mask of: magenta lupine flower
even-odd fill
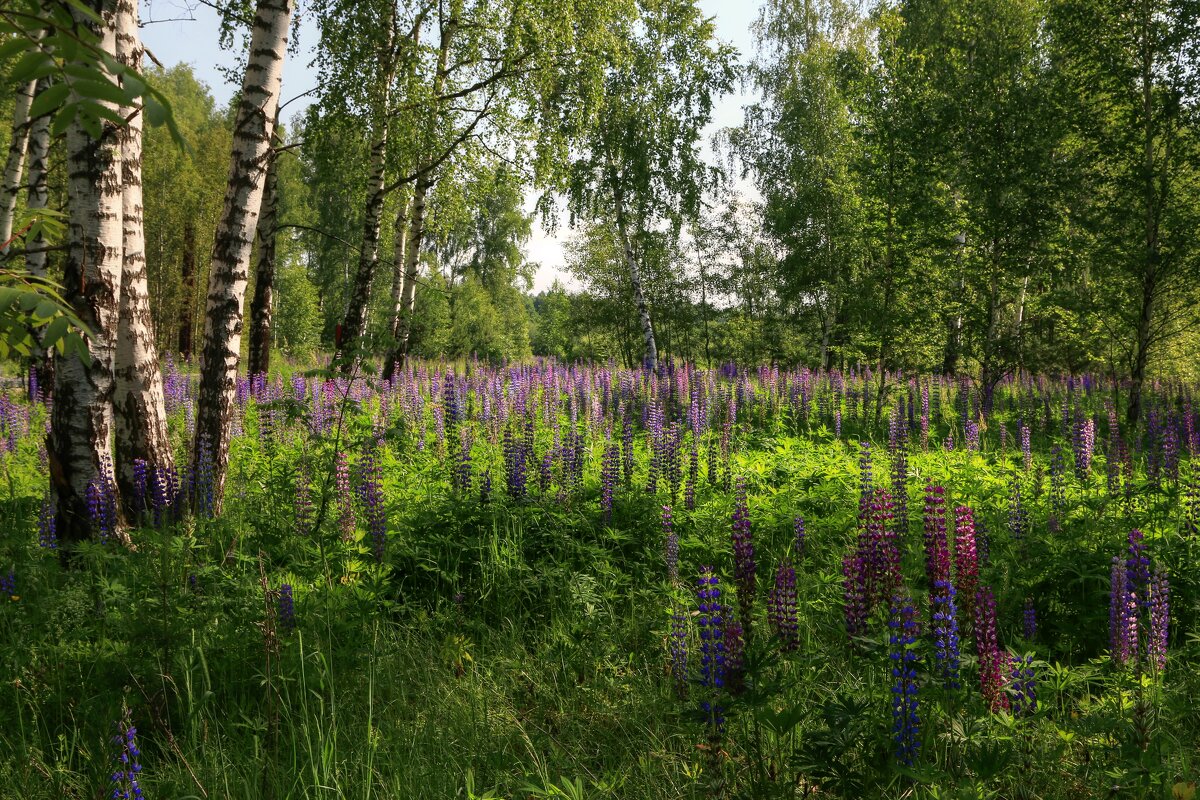
[[[997,637],[995,600],[991,588],[985,585],[978,588],[975,600],[975,623],[974,627],[976,648],[980,666],[980,679],[982,696],[992,712],[1009,708],[1008,699],[1004,692],[1004,669],[1008,662],[1007,654],[1000,650]]]
[[[979,586],[979,564],[976,546],[974,517],[972,509],[968,506],[958,506],[955,510],[956,533],[954,555],[957,588],[960,596],[964,598],[964,611],[969,619],[976,616],[974,604]]]
[[[677,532],[673,528],[672,510],[670,505],[662,505],[662,525],[665,543],[665,559],[668,577],[673,586],[679,582],[679,541]]]
[[[778,566],[775,575],[774,584],[768,595],[768,620],[772,631],[780,641],[784,650],[794,650],[798,644],[798,628],[796,582],[796,574],[791,562],[785,559]]]
[[[943,487],[927,484],[925,490],[924,529],[925,560],[927,577],[932,591],[939,581],[949,582],[950,578],[950,555],[947,537],[945,499]]]
[[[756,566],[746,486],[744,478],[738,478],[737,491],[732,518],[732,528],[731,533],[734,557],[734,579],[737,589],[740,618],[748,636],[752,625],[752,616],[756,590]]]
[[[859,549],[843,557],[843,582],[844,608],[848,636],[854,637],[863,635],[866,630],[866,621],[870,611],[866,581],[866,561]]]
[[[1157,568],[1151,580],[1150,589],[1150,624],[1147,645],[1147,657],[1160,673],[1165,669],[1166,663],[1170,616],[1169,611],[1169,581],[1167,572],[1161,568]]]

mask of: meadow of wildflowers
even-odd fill
[[[212,477],[136,464],[136,496],[119,509],[108,464],[88,493],[95,539],[74,548],[56,538],[45,448],[46,405],[0,395],[0,637],[0,797],[439,797],[490,798],[869,797],[1185,797],[1200,774],[1200,534],[1200,449],[1191,386],[1155,385],[1140,429],[1121,424],[1121,389],[1093,377],[1002,381],[987,404],[972,383],[933,377],[667,365],[656,372],[545,362],[500,368],[471,363],[416,363],[390,383],[295,372],[241,382],[224,512],[215,518]],[[182,456],[193,425],[193,381],[170,360],[165,382],[173,438]]]

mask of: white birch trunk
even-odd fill
[[[212,479],[212,511],[220,511],[229,453],[229,442],[243,322],[243,310],[253,238],[256,231],[278,103],[293,0],[258,0],[244,81],[236,116],[228,184],[222,213],[215,236],[211,265],[200,366],[199,398],[193,454],[193,474],[210,474]]]
[[[29,112],[36,89],[36,81],[21,86],[17,93],[14,106],[12,135],[7,156],[3,178],[3,183],[0,187],[0,246],[9,241],[13,233],[14,217],[17,198],[22,186],[22,176],[26,154],[30,128]],[[5,246],[0,252],[6,252],[9,247]]]
[[[76,122],[67,132],[67,161],[69,221],[68,250],[64,270],[64,296],[93,334],[89,339],[90,364],[86,364],[76,355],[56,358],[54,400],[48,446],[52,486],[57,506],[57,533],[66,542],[88,538],[92,528],[88,512],[88,486],[109,470],[112,421],[113,370],[123,252],[122,235],[123,202],[120,148],[114,125],[105,121],[101,138],[94,139]],[[114,7],[112,0],[89,4],[105,19],[99,43],[106,53],[115,54],[115,33],[111,23]],[[79,24],[91,24],[79,14]]]
[[[627,227],[622,193],[619,188],[614,191],[616,218],[621,253],[629,271],[634,300],[642,332],[645,350],[644,357],[644,366],[651,370],[656,369],[658,358],[657,346],[652,321],[642,288],[640,270],[632,249]],[[614,179],[614,185],[619,186],[618,179]]]
[[[139,512],[131,505],[135,500],[135,461],[139,459],[157,469],[172,469],[174,462],[167,426],[164,393],[149,298],[143,222],[142,160],[143,154],[143,116],[131,108],[124,108],[121,115],[130,121],[120,132],[123,220],[123,264],[115,357],[115,388],[113,397],[117,480],[129,512]],[[144,51],[139,37],[137,0],[117,0],[115,25],[118,61],[139,74]]]
[[[27,187],[26,208],[34,213],[47,207],[49,202],[49,193],[47,178],[49,166],[50,128],[51,117],[44,114],[30,123],[27,151]],[[36,381],[37,390],[30,384],[30,399],[35,401],[50,394],[53,380],[53,362],[48,356],[42,344],[44,329],[40,328],[35,330],[31,356],[31,379]],[[27,272],[39,277],[47,277],[47,241],[39,233],[26,239],[25,260]],[[36,94],[46,90],[50,84],[49,79],[43,78],[37,82]]]

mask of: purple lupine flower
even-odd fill
[[[351,491],[349,463],[345,452],[340,451],[336,454],[335,463],[335,490],[338,512],[338,521],[342,539],[347,542],[353,539],[356,523],[354,505]]]
[[[133,463],[134,485],[133,510],[136,518],[143,518],[149,510],[149,497],[148,484],[150,469],[148,462],[140,458],[136,458]]]
[[[1009,708],[1008,699],[1003,690],[1004,684],[1004,667],[1007,662],[1007,655],[999,648],[996,623],[996,606],[994,596],[990,587],[984,585],[979,587],[976,594],[974,624],[976,649],[980,667],[980,679],[982,696],[992,712]]]
[[[295,527],[298,536],[307,536],[312,533],[313,517],[313,504],[311,495],[309,471],[306,463],[302,461],[299,466],[295,480],[295,494],[294,503]]]
[[[980,428],[978,422],[973,419],[969,419],[964,423],[965,445],[967,450],[971,452],[978,452],[980,445]]]
[[[155,527],[162,527],[182,517],[182,505],[186,500],[183,494],[178,473],[172,466],[161,467],[155,466],[152,471],[150,491],[150,501],[152,521]]]
[[[780,641],[784,650],[793,651],[798,645],[798,628],[796,578],[795,570],[790,561],[786,559],[779,564],[775,574],[774,584],[768,595],[768,620],[772,631]]]
[[[935,644],[935,673],[941,680],[944,687],[948,690],[957,690],[960,686],[960,642],[957,616],[956,591],[952,582],[948,579],[938,579],[933,586],[931,605]]]
[[[1057,533],[1066,510],[1064,463],[1062,449],[1056,444],[1052,449],[1051,456],[1050,483],[1050,516],[1048,522],[1048,527],[1051,533]]]
[[[924,522],[924,539],[926,572],[930,587],[935,587],[938,581],[950,581],[950,556],[946,525],[945,492],[944,487],[927,484],[925,491]]]
[[[1117,666],[1122,667],[1136,659],[1138,647],[1137,616],[1137,600],[1131,596],[1126,575],[1127,567],[1119,556],[1113,556],[1110,577],[1110,651],[1112,659]]]
[[[1030,530],[1029,514],[1022,501],[1020,478],[1017,473],[1012,473],[1009,500],[1008,527],[1013,540],[1022,541]]]
[[[215,457],[206,432],[200,438],[195,470],[189,476],[192,482],[190,495],[194,514],[201,518],[212,518],[214,511],[214,496],[215,482],[214,473],[215,465],[214,461]]]
[[[1130,596],[1135,596],[1144,606],[1148,606],[1148,587],[1150,579],[1150,561],[1145,551],[1144,539],[1143,534],[1139,529],[1132,529],[1128,535],[1128,555],[1126,561],[1126,588]]]
[[[907,440],[902,431],[897,436],[897,444],[892,454],[892,495],[894,506],[894,519],[898,531],[906,532],[908,527],[908,493],[907,489],[908,471],[908,466],[906,450]]]
[[[724,634],[724,613],[720,598],[719,580],[710,566],[700,567],[697,585],[698,614],[697,621],[700,643],[700,685],[702,696],[700,707],[704,715],[710,738],[718,741],[724,728],[723,709],[718,701],[725,685],[726,660]]]
[[[473,479],[472,460],[472,449],[474,437],[474,431],[471,427],[464,425],[458,428],[460,450],[458,461],[453,477],[455,487],[459,492],[467,493],[471,492]]]
[[[1020,430],[1020,438],[1024,469],[1027,473],[1031,469],[1032,465],[1031,436],[1030,428],[1026,425],[1022,424]]]
[[[1150,624],[1147,645],[1147,657],[1160,673],[1165,669],[1166,663],[1170,616],[1169,611],[1169,581],[1167,572],[1161,568],[1157,568],[1150,582]]]
[[[603,520],[606,525],[611,523],[614,497],[619,468],[619,453],[617,445],[611,443],[605,448],[601,466],[601,489],[600,504],[603,514]]]
[[[117,533],[117,525],[116,490],[107,456],[102,457],[99,471],[88,484],[86,490],[86,499],[91,523],[98,540],[103,543],[109,542]]]
[[[1076,475],[1080,481],[1084,481],[1090,472],[1095,442],[1095,433],[1094,422],[1091,417],[1084,419],[1081,415],[1076,421],[1074,434],[1075,467]]]
[[[725,657],[725,688],[731,695],[738,696],[745,690],[745,638],[743,626],[736,619],[726,618],[723,634]]]
[[[671,660],[670,667],[674,688],[678,697],[683,698],[687,696],[688,674],[688,616],[686,610],[680,604],[675,604],[672,609],[670,638],[669,643]]]
[[[111,776],[111,782],[113,789],[111,796],[114,800],[141,800],[144,796],[140,784],[140,775],[142,768],[139,760],[141,755],[137,742],[137,729],[133,725],[129,708],[124,708],[122,715],[117,724],[117,733],[112,740],[116,747],[115,768]]]
[[[699,454],[694,436],[689,454],[688,471],[688,477],[685,485],[684,496],[685,508],[690,511],[695,509],[695,495],[696,489],[699,479]]]
[[[798,564],[803,561],[806,551],[807,540],[806,535],[805,522],[802,516],[796,515],[793,521],[793,531],[794,535],[793,544],[793,557]]]
[[[527,454],[523,443],[516,441],[512,425],[505,427],[503,443],[503,450],[505,467],[506,487],[509,496],[515,499],[520,499],[525,497],[527,493]],[[572,447],[572,461],[576,455]]]
[[[373,552],[378,563],[382,563],[385,554],[387,533],[387,516],[384,504],[384,494],[382,482],[382,466],[380,462],[380,448],[378,439],[372,439],[365,448],[361,460],[362,482],[362,495],[365,521],[372,543]]]
[[[1037,711],[1036,672],[1033,661],[1033,655],[1013,657],[1010,676],[1011,680],[1011,709],[1014,717],[1026,717],[1034,715]]]
[[[6,575],[0,577],[0,594],[13,601],[20,599],[17,592],[15,571],[11,568]]]
[[[1036,610],[1032,597],[1026,597],[1023,613],[1023,635],[1026,641],[1033,641],[1036,636],[1038,627]]]
[[[734,556],[734,580],[737,587],[737,596],[741,621],[749,637],[752,624],[752,616],[756,590],[756,566],[746,486],[744,478],[738,478],[737,491],[732,518],[732,528],[731,533]]]
[[[1177,420],[1173,414],[1165,426],[1162,436],[1162,458],[1163,470],[1168,480],[1174,482],[1178,480],[1179,472],[1179,436]]]
[[[284,582],[278,591],[277,612],[278,628],[285,632],[292,632],[296,627],[293,586]]]
[[[943,445],[943,449],[947,452],[952,452],[955,448],[955,442],[952,430],[946,434]]]
[[[48,491],[43,499],[39,513],[38,522],[38,536],[39,546],[46,549],[57,549],[58,543],[56,528],[56,520],[57,512],[56,505],[51,495]]]
[[[869,509],[874,490],[872,462],[871,447],[870,443],[866,441],[860,441],[859,467],[860,473],[860,484],[859,507],[860,519],[865,517]]]
[[[480,500],[481,504],[486,505],[490,503],[492,495],[492,481],[490,468],[486,468],[481,476],[480,487]]]
[[[665,543],[665,559],[668,577],[673,586],[679,582],[679,541],[677,532],[673,529],[673,519],[670,505],[663,505],[661,517]]]
[[[895,745],[895,755],[899,764],[906,767],[912,767],[920,746],[920,725],[915,643],[917,630],[913,605],[910,598],[898,596],[892,598],[888,624],[889,630],[891,672],[893,680],[892,690],[893,738]]]

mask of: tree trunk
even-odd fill
[[[13,230],[16,201],[22,185],[22,176],[30,130],[29,110],[38,87],[35,80],[21,86],[17,92],[14,106],[12,134],[3,177],[3,183],[0,187],[0,244],[7,242],[12,235]],[[3,247],[3,252],[7,252],[7,247]]]
[[[193,223],[189,220],[184,223],[183,234],[183,252],[181,262],[181,292],[178,320],[178,334],[177,347],[180,357],[185,361],[191,360],[193,346],[192,339],[195,287],[195,231]]]
[[[416,279],[425,232],[426,203],[428,193],[435,184],[434,170],[428,170],[416,180],[413,194],[411,222],[406,244],[402,306],[391,351],[385,361],[383,378],[389,380],[393,377],[398,366],[402,366],[408,355],[415,305]],[[443,93],[448,73],[449,50],[457,28],[457,23],[452,19],[442,29],[440,36],[439,53],[432,94],[436,99]],[[432,123],[436,123],[440,118],[441,102],[435,101]],[[424,155],[427,159],[435,158],[431,152]]]
[[[243,323],[243,308],[251,250],[261,204],[278,102],[293,0],[258,0],[248,60],[236,116],[227,191],[215,237],[210,269],[199,386],[192,474],[211,476],[211,511],[220,513],[228,461],[232,414]]]
[[[92,531],[88,501],[89,485],[101,488],[105,496],[112,497],[110,457],[114,357],[122,267],[123,235],[122,231],[123,199],[119,135],[111,122],[103,122],[101,138],[93,139],[78,122],[72,123],[67,134],[69,237],[64,272],[64,297],[92,333],[89,339],[90,362],[86,364],[76,355],[56,356],[54,401],[47,449],[53,494],[57,507],[57,534],[67,544],[87,538]],[[113,0],[95,1],[87,6],[102,15],[98,44],[106,54],[115,55],[115,32],[110,23],[114,8]],[[75,11],[78,24],[92,26],[92,20]]]
[[[134,507],[136,487],[135,462],[140,459],[153,468],[168,470],[175,467],[168,433],[163,385],[149,300],[143,221],[142,161],[143,117],[132,109],[121,109],[122,116],[129,121],[120,131],[123,214],[123,264],[115,357],[115,385],[113,404],[116,430],[115,445],[117,480],[129,514],[136,514],[141,510]],[[139,37],[137,0],[117,0],[116,21],[117,58],[124,66],[139,74],[144,51]]]
[[[365,333],[371,289],[379,259],[378,252],[383,210],[386,197],[386,170],[389,134],[391,88],[395,78],[395,6],[393,5],[380,62],[382,80],[380,85],[381,95],[375,127],[376,139],[371,151],[370,170],[358,266],[342,327],[341,349],[353,351],[361,346],[361,339]],[[350,372],[359,354],[352,358],[341,362],[342,372]]]
[[[265,374],[269,372],[272,341],[272,309],[276,262],[277,212],[278,203],[277,170],[278,153],[274,153],[270,158],[266,175],[260,214],[257,227],[258,253],[255,274],[255,290],[250,309],[250,339],[248,349],[248,373],[252,375]],[[278,118],[274,124],[278,130]]]
[[[408,227],[411,204],[411,198],[405,198],[398,209],[394,223],[393,238],[393,275],[390,299],[389,333],[393,342],[398,341],[399,328],[404,308],[403,304],[406,284],[406,261],[408,237]],[[389,352],[386,360],[384,377],[390,380],[394,371],[394,362],[393,353]]]
[[[31,122],[27,150],[27,192],[26,207],[32,214],[49,206],[49,191],[47,181],[49,165],[50,129],[51,117],[44,114]],[[31,350],[30,399],[37,400],[36,395],[49,395],[53,382],[53,361],[42,345],[44,329],[39,327],[35,332],[33,346]],[[25,255],[26,268],[30,274],[40,277],[48,276],[48,262],[47,243],[40,232],[27,240]],[[37,81],[37,93],[44,91],[51,85],[48,77]]]
[[[948,336],[945,350],[942,373],[951,376],[956,375],[961,345],[963,319],[961,313],[956,313],[948,319]],[[966,240],[966,233],[958,233],[954,239],[959,276],[956,282],[954,302],[959,303],[964,302],[963,295],[965,291],[965,281],[962,271],[962,261]]]
[[[633,253],[626,223],[622,192],[619,187],[619,178],[613,176],[615,210],[620,249],[630,275],[633,296],[642,332],[645,351],[643,365],[651,371],[657,368],[658,355],[654,331],[648,307],[643,292],[639,267]]]

